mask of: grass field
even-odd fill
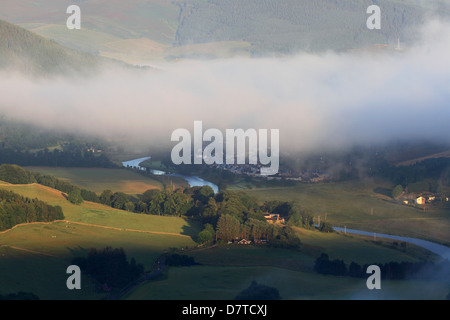
[[[133,232],[126,232],[57,222],[50,225],[32,225],[22,226],[0,236],[0,279],[1,285],[0,290],[3,294],[20,291],[33,292],[42,299],[98,299],[105,295],[95,291],[94,286],[89,277],[82,274],[82,290],[69,291],[65,284],[68,276],[65,270],[70,264],[71,259],[77,256],[85,256],[91,248],[101,249],[107,246],[115,248],[123,247],[129,259],[134,258],[148,270],[159,255],[168,249],[168,246],[179,247],[194,244],[192,240],[186,238],[174,236]]]
[[[127,295],[126,299],[231,299],[253,280],[279,288],[281,296],[286,299],[322,299],[371,298],[432,298],[441,299],[448,288],[444,284],[390,281],[386,283],[388,289],[375,296],[367,290],[363,280],[346,277],[335,277],[316,274],[312,270],[316,257],[324,251],[332,258],[343,259],[347,264],[354,260],[360,264],[393,261],[415,261],[424,256],[423,252],[412,250],[404,251],[377,244],[371,241],[339,234],[328,234],[298,229],[302,245],[301,250],[293,250],[246,246],[219,246],[208,249],[194,249],[188,253],[203,265],[185,268],[170,268],[156,280],[139,285]],[[86,276],[82,276],[82,291],[69,291],[64,284],[68,276],[65,271],[73,257],[85,255],[91,247],[102,248],[106,246],[123,247],[129,258],[133,257],[148,270],[159,255],[171,248],[196,247],[192,238],[201,228],[181,218],[135,214],[88,202],[78,206],[70,203],[61,192],[38,184],[24,185],[12,185],[0,182],[0,188],[14,191],[26,197],[37,198],[62,207],[66,221],[22,225],[0,234],[0,294],[22,291],[33,292],[42,299],[101,299],[105,294],[96,290],[93,282]],[[423,297],[423,290],[432,292]],[[368,296],[359,296],[359,291]],[[418,291],[418,285],[425,289]]]
[[[65,282],[68,276],[65,271],[73,257],[86,255],[89,249],[93,247],[100,249],[107,246],[124,248],[129,259],[134,258],[148,270],[159,255],[170,248],[189,247],[197,245],[191,238],[199,232],[199,227],[181,218],[173,217],[163,217],[126,212],[95,203],[85,202],[79,206],[71,204],[59,191],[38,184],[24,185],[13,185],[2,183],[0,188],[10,190],[27,197],[34,198],[36,197],[53,205],[60,205],[63,209],[66,221],[20,225],[15,228],[0,233],[0,295],[20,291],[33,292],[42,299],[100,299],[104,294],[95,291],[93,283],[87,276],[82,278],[82,290],[71,291],[67,289]]]
[[[389,184],[383,181],[350,181],[348,182],[317,184],[299,184],[293,187],[267,188],[244,190],[248,194],[256,197],[261,202],[269,200],[296,201],[301,207],[312,209],[315,213],[315,222],[318,223],[318,216],[335,226],[339,226],[381,233],[420,238],[445,244],[450,244],[450,210],[440,209],[425,211],[393,202],[391,198],[376,192],[377,188],[393,188]]]
[[[365,279],[320,275],[313,271],[315,259],[323,252],[327,253],[331,259],[342,259],[348,267],[352,260],[361,265],[394,261],[416,262],[427,257],[428,253],[417,248],[409,248],[405,250],[391,248],[388,243],[383,244],[369,240],[337,233],[330,234],[298,229],[302,243],[300,250],[238,245],[220,245],[209,248],[195,249],[188,252],[200,265],[188,267],[170,267],[159,279],[148,282],[134,289],[124,298],[132,299],[232,299],[253,281],[278,288],[283,299],[443,299],[448,292],[448,284],[429,281],[383,281],[382,291],[372,292],[366,288]]]
[[[162,183],[157,180],[147,176],[144,176],[130,170],[122,169],[94,168],[74,168],[52,167],[25,167],[26,170],[54,176],[60,179],[66,180],[78,186],[95,192],[98,194],[107,188],[115,192],[122,192],[133,195],[140,194],[149,189],[161,188],[163,187]]]
[[[241,291],[249,286],[251,281],[277,288],[282,299],[444,299],[448,291],[448,285],[436,282],[405,281],[383,281],[381,290],[368,290],[366,286],[366,279],[330,276],[307,272],[287,270],[282,268],[263,266],[238,267],[232,266],[192,266],[190,267],[173,267],[159,280],[149,282],[137,288],[126,296],[127,299],[136,300],[193,299],[210,299],[217,300],[224,299],[231,300]]]
[[[383,246],[374,242],[355,237],[349,237],[338,233],[330,234],[321,233],[317,231],[310,231],[302,230],[301,238],[302,244],[300,250],[294,250],[278,248],[247,246],[220,246],[203,250],[195,250],[189,253],[199,263],[208,265],[227,266],[271,266],[300,271],[309,271],[313,270],[315,259],[323,252],[328,254],[331,259],[342,259],[347,265],[354,261],[361,265],[372,263],[383,263],[393,261],[403,261],[416,262],[421,258],[425,258],[427,254],[425,251],[418,251],[411,249],[407,251],[396,250],[388,246]]]

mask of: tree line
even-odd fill
[[[438,192],[441,185],[450,186],[450,158],[437,158],[435,159],[427,159],[409,166],[400,166],[390,165],[386,162],[379,164],[376,170],[377,175],[387,179],[395,185],[399,185],[404,188],[408,188],[408,192],[421,192],[425,191],[434,192]]]
[[[34,152],[26,151],[16,151],[12,149],[0,149],[0,163],[12,163],[23,166],[42,166],[75,167],[94,167],[113,168],[118,166],[112,162],[103,154],[96,154],[93,152],[89,151],[87,147],[81,147],[77,146],[72,148],[63,150],[56,149],[52,151],[46,148],[46,149]]]
[[[14,184],[27,184],[38,183],[45,186],[55,189],[68,194],[75,190],[79,190],[83,200],[91,201],[96,202],[100,202],[99,198],[95,192],[82,188],[80,188],[66,181],[61,180],[49,175],[44,175],[39,173],[28,171],[17,165],[11,164],[0,164],[0,180]]]
[[[116,248],[106,247],[100,250],[93,248],[89,251],[87,257],[76,257],[72,259],[71,263],[80,267],[80,269],[94,278],[105,289],[121,288],[138,278],[144,271],[143,265],[137,264],[134,258],[132,258],[129,263],[126,254],[123,248]]]
[[[102,153],[95,151],[108,149],[108,143],[95,138],[77,137],[73,135],[42,128],[31,124],[13,120],[1,115],[0,116],[0,163],[11,163],[23,166],[36,166],[85,167],[118,167],[112,162]]]
[[[249,218],[245,222],[241,222],[235,217],[228,214],[220,215],[216,228],[216,238],[221,241],[226,242],[242,239],[253,241],[255,243],[265,243],[273,247],[278,247],[296,249],[300,248],[301,242],[296,233],[291,226],[279,226],[255,219]]]
[[[384,263],[374,263],[361,265],[353,261],[347,266],[342,259],[335,259],[331,260],[327,254],[323,253],[315,260],[314,270],[319,273],[340,276],[347,276],[359,278],[364,278],[368,276],[366,272],[369,265],[376,265],[380,267],[381,275],[381,279],[392,280],[419,279],[426,280],[433,279],[447,281],[450,279],[450,262],[447,260],[435,263],[429,261],[423,262],[397,262],[393,261]]]
[[[62,208],[59,206],[52,206],[40,200],[27,198],[24,197],[11,191],[4,190],[0,190],[0,230],[7,230],[18,224],[36,222],[47,222],[64,219]]]

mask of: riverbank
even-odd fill
[[[386,234],[370,232],[360,230],[345,228],[337,227],[333,227],[334,230],[340,232],[344,233],[364,235],[369,236],[373,236],[374,239],[379,238],[386,238],[410,243],[419,246],[436,254],[440,256],[444,259],[450,260],[450,248],[446,246],[429,241],[425,240],[408,237],[404,237],[400,236]]]
[[[143,157],[122,162],[123,167],[128,167],[140,170],[140,171],[149,172],[154,175],[159,176],[174,177],[178,177],[184,179],[188,183],[190,187],[201,186],[209,186],[213,189],[214,193],[218,193],[219,189],[217,185],[209,181],[207,181],[197,176],[188,176],[175,173],[169,173],[161,170],[151,169],[144,167],[140,166],[141,163],[147,160],[151,159],[151,156]]]
[[[386,238],[410,243],[419,246],[436,254],[445,259],[450,259],[450,248],[446,246],[434,242],[416,238],[392,235],[387,234],[370,232],[359,230],[346,228],[334,227],[334,230],[341,232]],[[150,170],[151,173],[156,175],[173,176],[180,177],[186,180],[190,186],[199,186],[210,185],[216,194],[218,191],[218,186],[197,176],[186,176],[178,174],[167,173],[161,170],[149,169],[140,166],[141,163],[152,158],[150,156],[122,162],[125,167],[129,166],[143,171]]]

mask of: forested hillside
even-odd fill
[[[95,56],[85,53],[75,51],[64,47],[53,41],[46,39],[18,26],[9,23],[5,21],[0,20],[0,69],[17,70],[28,74],[41,75],[46,75],[59,74],[65,72],[88,72],[99,66],[102,60]]]
[[[103,151],[109,147],[109,144],[102,140],[92,137],[86,137],[83,135],[75,135],[39,127],[35,125],[12,120],[4,117],[0,113],[0,163],[7,163],[16,164],[24,166],[31,165],[35,166],[88,167],[117,167],[105,155]]]

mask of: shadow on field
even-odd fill
[[[200,231],[200,226],[194,222],[190,220],[186,220],[187,224],[182,227],[182,231],[181,234],[184,235],[190,236],[195,242],[196,239],[198,234],[201,230]]]

